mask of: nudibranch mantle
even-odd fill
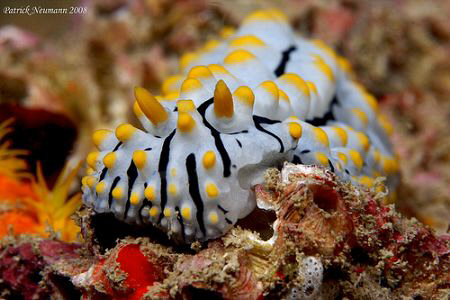
[[[387,177],[387,186],[395,186],[397,179],[397,163],[388,140],[392,127],[379,112],[375,98],[352,79],[347,62],[324,43],[295,36],[283,14],[275,10],[256,11],[246,18],[240,28],[234,33],[229,29],[224,30],[222,40],[209,41],[201,50],[183,55],[180,61],[181,74],[169,77],[162,85],[163,96],[154,96],[142,88],[135,88],[136,101],[133,109],[144,130],[125,124],[118,126],[115,131],[99,130],[93,134],[93,140],[98,150],[87,155],[88,175],[82,179],[83,203],[99,213],[112,213],[119,219],[129,223],[150,224],[159,228],[176,240],[188,243],[198,240],[203,241],[221,236],[239,220],[254,210],[255,201],[250,187],[261,182],[264,171],[285,161],[309,165],[320,165],[331,170],[344,180],[370,186],[378,175]]]

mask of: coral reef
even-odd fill
[[[259,214],[270,215],[273,222],[264,222],[265,227],[253,228],[244,225],[256,223],[244,220],[235,228],[219,239],[203,244],[194,244],[189,248],[172,247],[164,236],[158,238],[151,233],[147,234],[137,233],[131,228],[126,229],[125,237],[115,230],[119,240],[108,247],[101,239],[114,223],[103,229],[98,228],[91,211],[85,210],[80,213],[80,220],[88,243],[79,258],[66,260],[63,264],[51,265],[55,275],[69,279],[75,288],[88,298],[106,296],[121,299],[189,299],[203,297],[230,299],[333,299],[337,297],[346,297],[352,299],[392,299],[404,297],[421,297],[425,299],[441,299],[448,291],[449,253],[450,238],[448,234],[437,236],[433,231],[414,220],[406,219],[396,212],[394,206],[382,204],[385,193],[376,186],[371,189],[360,189],[337,179],[333,173],[318,167],[286,164],[282,170],[271,169],[267,173],[265,183],[255,187]]]

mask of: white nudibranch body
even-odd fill
[[[93,139],[98,151],[90,153],[87,158],[89,167],[88,175],[83,178],[83,202],[98,213],[113,213],[118,219],[137,224],[151,224],[165,231],[173,238],[187,243],[197,240],[203,241],[221,236],[239,220],[254,210],[255,202],[251,190],[251,186],[262,182],[262,175],[267,168],[289,161],[299,164],[316,164],[330,169],[343,179],[370,186],[376,176],[387,176],[388,187],[396,184],[397,164],[388,141],[391,126],[378,111],[376,99],[351,79],[346,62],[321,42],[307,40],[294,34],[282,14],[276,10],[257,11],[248,17],[240,28],[220,41],[210,41],[199,51],[185,55],[180,59],[181,74],[167,78],[162,87],[163,95],[155,97],[143,88],[135,88],[136,101],[133,109],[144,130],[125,124],[118,126],[115,131],[101,130],[94,132]]]

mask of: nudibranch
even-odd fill
[[[167,233],[173,239],[188,243],[198,240],[203,241],[221,236],[239,220],[249,214],[256,207],[251,187],[261,182],[266,169],[288,161],[298,164],[313,164],[322,166],[334,172],[343,180],[370,186],[377,176],[387,177],[387,185],[391,187],[396,184],[398,167],[388,139],[393,127],[379,111],[376,99],[352,79],[349,63],[321,41],[308,40],[293,33],[284,15],[276,10],[256,11],[248,16],[238,30],[223,29],[221,40],[211,40],[200,50],[185,54],[180,61],[180,74],[168,78],[162,85],[162,96],[154,96],[142,87],[135,88],[134,112],[142,125],[143,131],[129,124],[122,124],[113,131],[100,129],[93,134],[93,142],[98,150],[87,155],[88,173],[82,180],[83,202],[97,213],[113,213],[118,219],[135,224],[151,224]]]

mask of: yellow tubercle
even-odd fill
[[[234,47],[245,46],[264,46],[266,45],[262,40],[257,37],[253,35],[247,35],[245,36],[241,36],[237,38],[236,38],[230,42],[230,46]]]
[[[232,27],[228,26],[224,26],[219,33],[219,35],[222,39],[226,39],[233,35],[235,33],[235,29]]]
[[[90,153],[89,153],[86,159],[88,166],[95,170],[96,168],[96,164],[99,153],[100,152],[92,152]]]
[[[213,151],[206,151],[204,155],[203,156],[203,161],[202,159],[203,165],[206,169],[208,169],[214,166],[216,161],[215,154]]]
[[[328,166],[328,158],[325,154],[321,152],[317,152],[316,154],[315,152],[315,157],[318,162],[322,165],[324,166]]]
[[[309,91],[317,95],[318,93],[318,91],[316,86],[313,82],[309,81],[307,81],[306,84],[308,88],[308,92]]]
[[[113,198],[118,199],[122,198],[123,194],[123,192],[121,188],[119,187],[117,187],[113,189],[111,194]]]
[[[177,188],[175,184],[174,183],[170,183],[172,184],[169,184],[168,189],[168,193],[173,196],[176,196],[177,194]]]
[[[357,132],[357,136],[360,144],[363,148],[366,153],[369,149],[370,145],[369,137],[368,139],[367,135],[361,132]]]
[[[329,147],[329,142],[328,137],[325,131],[322,129],[318,127],[314,127],[314,135],[317,140],[323,145],[326,147]]]
[[[154,207],[151,207],[149,211],[149,215],[152,217],[156,217],[159,213],[159,209],[155,206],[152,206]]]
[[[126,142],[131,139],[136,130],[137,129],[130,124],[120,124],[116,129],[115,134],[118,140],[122,142]]]
[[[188,79],[184,80],[181,86],[181,93],[188,93],[197,90],[201,89],[203,86],[201,82],[198,79],[194,78],[186,78]]]
[[[189,220],[191,219],[191,208],[188,206],[184,206],[181,211],[181,214],[184,219]]]
[[[368,118],[365,112],[360,109],[356,108],[355,108],[351,110],[352,114],[353,114],[358,117],[358,118],[365,127],[367,127],[368,123]]]
[[[192,131],[192,130],[195,126],[195,121],[189,113],[185,112],[179,112],[178,114],[177,127],[179,130],[185,133]]]
[[[171,216],[171,209],[167,207],[166,207],[163,212],[164,216],[168,218],[169,217]]]
[[[87,187],[88,185],[91,189],[92,188],[96,185],[97,181],[97,179],[93,176],[88,176],[88,177],[86,181]]]
[[[106,184],[103,182],[99,182],[96,186],[96,190],[97,194],[103,194],[105,192]]]
[[[116,160],[116,156],[115,152],[111,152],[107,154],[106,154],[104,158],[103,157],[103,162],[106,168],[110,169],[114,167]]]
[[[217,117],[227,117],[229,118],[233,116],[234,109],[232,95],[229,89],[223,80],[219,80],[215,86],[214,95],[214,112]]]
[[[237,64],[252,60],[256,58],[253,54],[248,51],[244,50],[237,50],[232,52],[227,56],[225,57],[224,62],[226,64]]]
[[[92,136],[92,140],[97,149],[100,149],[100,147],[103,142],[106,138],[112,134],[112,131],[104,129],[100,129],[95,131]]]
[[[349,154],[351,159],[355,165],[358,169],[361,169],[363,165],[363,160],[359,152],[355,150],[351,149],[353,150],[349,150]]]
[[[280,80],[283,80],[288,83],[294,86],[299,90],[305,95],[309,96],[310,92],[310,88],[309,90],[307,83],[298,75],[293,73],[286,73],[279,77]]]
[[[261,85],[268,93],[272,95],[273,99],[276,101],[278,101],[279,97],[279,91],[277,85],[272,81],[266,81],[262,83],[261,84]]]
[[[139,202],[139,197],[138,193],[134,192],[135,193],[132,193],[130,197],[130,201],[131,205],[137,205]]]
[[[288,103],[290,103],[289,97],[288,96],[283,90],[279,89],[278,88],[279,98],[279,99]]]
[[[193,61],[199,57],[198,53],[190,52],[183,55],[180,60],[180,70],[182,70],[182,71],[188,67]]]
[[[333,126],[332,129],[337,136],[338,136],[341,141],[343,147],[347,146],[348,138],[347,132],[343,129],[339,127]]]
[[[223,66],[216,64],[210,64],[209,66],[208,64],[208,69],[214,74],[229,74],[229,72]]]
[[[210,39],[212,40],[207,41],[202,48],[203,51],[208,52],[216,49],[220,44],[220,42],[219,41],[215,39]]]
[[[289,132],[291,136],[295,139],[299,139],[301,137],[302,133],[302,128],[300,124],[296,123],[289,123]]]
[[[215,198],[219,195],[219,191],[216,185],[212,183],[208,183],[206,187],[206,192],[209,198]]]
[[[335,78],[332,70],[324,60],[318,55],[312,55],[315,57],[315,61],[314,62],[317,68],[323,73],[324,73],[329,80],[334,82],[335,80]]]
[[[145,89],[141,87],[136,87],[134,91],[135,91],[135,97],[139,107],[145,116],[155,125],[165,122],[168,118],[168,114],[164,108],[154,96],[150,92]]]
[[[241,86],[237,88],[233,94],[236,98],[237,99],[243,103],[251,107],[253,107],[254,103],[254,97],[255,99],[253,92],[249,87],[245,86]]]
[[[146,151],[142,150],[135,150],[133,153],[132,158],[135,165],[138,169],[143,169],[146,163],[147,158],[147,154]]]
[[[187,77],[190,78],[209,78],[213,77],[213,75],[211,71],[205,66],[194,66],[189,72]]]
[[[209,213],[208,218],[211,224],[217,224],[219,220],[219,218],[217,212],[213,211]]]
[[[337,155],[340,161],[342,161],[344,165],[346,165],[348,161],[348,160],[347,156],[343,153],[342,152],[338,152]]]
[[[177,92],[177,88],[176,87],[177,83],[181,81],[183,77],[183,76],[178,74],[176,75],[170,76],[166,79],[164,81],[162,84],[161,90],[164,96],[165,95],[170,94],[170,93]]]
[[[177,108],[179,112],[189,112],[195,110],[195,106],[193,101],[191,100],[178,100],[177,103]]]
[[[154,188],[151,186],[146,186],[148,187],[144,190],[144,194],[145,198],[149,200],[149,201],[153,201],[155,197],[155,195]]]

